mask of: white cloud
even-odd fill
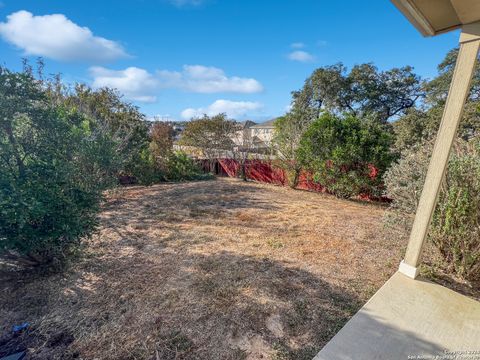
[[[292,48],[296,49],[300,49],[305,47],[305,44],[301,42],[296,42],[294,43],[293,43],[289,46]]]
[[[158,76],[162,82],[164,87],[174,87],[193,92],[202,93],[232,92],[241,93],[253,93],[262,91],[263,87],[260,82],[252,78],[245,78],[234,76],[228,78],[223,70],[215,67],[210,67],[199,65],[184,65],[181,72],[163,70],[157,72]]]
[[[0,36],[6,41],[14,45],[23,50],[26,55],[32,55],[48,57],[56,60],[73,61],[77,60],[90,61],[108,61],[123,57],[128,56],[122,46],[116,42],[102,37],[94,36],[90,29],[86,27],[81,27],[70,20],[63,14],[56,14],[39,16],[35,16],[31,13],[24,10],[7,15],[7,22],[0,22]]]
[[[156,100],[155,91],[159,88],[159,83],[155,76],[143,69],[135,67],[129,67],[123,70],[113,70],[97,66],[90,68],[90,73],[93,78],[92,86],[95,88],[107,87],[114,88],[121,92],[127,99],[142,102],[155,102]]]
[[[306,62],[310,62],[315,60],[315,57],[309,53],[305,51],[299,50],[295,51],[294,51],[289,54],[288,53],[288,58],[293,61]]]
[[[216,115],[222,113],[226,113],[229,118],[235,118],[244,117],[247,113],[252,111],[254,112],[260,110],[263,106],[260,102],[237,101],[223,100],[221,99],[216,101],[210,105],[204,108],[188,108],[182,111],[181,114],[182,118],[189,119],[202,116],[205,114],[209,116]]]
[[[98,66],[90,67],[90,74],[93,79],[92,86],[95,88],[106,87],[114,88],[120,91],[127,98],[131,100],[143,102],[152,102],[156,101],[156,92],[161,89],[178,88],[191,92],[202,93],[232,92],[241,93],[253,93],[263,90],[262,85],[256,80],[251,78],[231,77],[227,77],[223,70],[213,67],[209,67],[198,65],[184,65],[182,72],[168,71],[158,71],[153,74],[144,69],[136,67],[131,67],[121,70],[114,70]]]

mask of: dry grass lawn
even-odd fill
[[[0,329],[2,334],[8,334],[12,325],[28,321],[32,324],[27,334],[13,338],[7,335],[0,339],[0,356],[12,350],[28,348],[30,359],[222,359],[311,359],[334,334],[395,271],[401,258],[404,245],[382,237],[382,219],[384,207],[373,204],[339,200],[331,196],[229,179],[212,181],[123,188],[110,195],[102,213],[100,232],[89,241],[81,258],[62,274],[40,275],[19,271],[4,264],[1,268]]]

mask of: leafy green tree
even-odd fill
[[[94,90],[83,84],[77,84],[73,93],[66,93],[61,96],[57,94],[57,98],[61,97],[64,104],[68,107],[83,114],[88,119],[91,132],[110,137],[116,145],[115,154],[122,161],[118,170],[119,174],[136,175],[143,176],[135,173],[139,168],[138,164],[144,162],[145,158],[145,154],[148,150],[150,140],[148,131],[148,125],[144,115],[139,111],[138,107],[124,101],[118,92],[109,88],[105,88]]]
[[[235,144],[233,140],[240,129],[239,124],[234,121],[227,119],[226,114],[220,114],[210,117],[206,115],[198,119],[193,119],[189,122],[186,125],[179,143],[180,145],[196,147],[202,151],[205,158],[212,161],[217,158],[226,156],[229,152],[233,152]]]
[[[115,168],[114,143],[110,138],[103,136],[98,137],[90,130],[88,120],[80,113],[65,106],[52,104],[41,81],[37,80],[28,72],[16,73],[0,67],[0,251],[13,256],[18,256],[36,263],[60,262],[78,247],[82,238],[91,234],[97,223],[97,214],[101,198],[101,192],[112,183],[111,170]]]
[[[426,84],[426,102],[430,109],[436,109],[435,126],[436,131],[439,125],[450,86],[456,61],[458,54],[458,48],[455,48],[448,52],[444,59],[438,66],[438,75]],[[458,135],[465,140],[476,137],[480,129],[480,63],[477,62],[476,69],[471,84],[471,88],[464,108],[463,115]]]
[[[392,161],[394,157],[390,149],[392,144],[393,138],[385,126],[374,120],[362,120],[352,115],[342,117],[326,112],[313,122],[303,136],[299,150],[299,158],[302,165],[307,169],[314,172],[314,179],[338,196],[347,198],[363,193],[381,195],[381,177]]]
[[[433,79],[425,84],[425,100],[422,108],[409,109],[405,114],[395,121],[393,125],[396,136],[395,147],[398,151],[403,151],[412,146],[431,140],[435,136],[440,124],[445,103],[453,74],[455,64],[458,53],[458,47],[448,52],[443,62],[438,66],[438,75]],[[480,64],[478,64],[473,78],[471,90],[466,103],[458,132],[458,136],[463,140],[467,140],[476,136],[480,130]]]
[[[305,80],[304,85],[300,90],[292,92],[292,109],[295,113],[312,121],[318,118],[325,109],[329,111],[343,110],[348,107],[351,102],[350,98],[351,94],[347,91],[350,85],[346,76],[346,67],[340,63],[339,64],[318,68]]]
[[[318,118],[323,109],[335,113],[348,113],[355,116],[363,117],[372,115],[381,123],[386,123],[389,119],[401,115],[408,109],[414,106],[418,99],[423,97],[422,81],[413,71],[413,67],[407,66],[400,68],[395,68],[385,71],[380,71],[371,63],[354,66],[348,74],[345,65],[340,63],[335,65],[316,69],[306,81],[302,89],[293,93],[293,109],[307,117],[314,119]]]
[[[458,47],[449,51],[441,63],[437,66],[438,75],[426,84],[425,88],[426,92],[426,100],[429,105],[436,105],[440,104],[444,105],[448,94],[459,50]],[[476,69],[472,78],[471,89],[468,97],[468,101],[473,101],[480,100],[480,65],[477,61]]]
[[[129,178],[145,185],[160,181],[161,175],[153,155],[149,151],[150,136],[148,123],[137,107],[123,100],[118,91],[109,88],[93,89],[84,84],[76,84],[73,90],[63,83],[59,76],[45,79],[40,69],[37,76],[41,81],[51,104],[63,106],[84,116],[86,125],[91,138],[95,139],[92,144],[98,145],[99,139],[109,139],[114,146],[111,158],[116,160],[116,169],[111,169],[119,179]],[[30,67],[26,65],[29,74],[33,73]],[[43,68],[41,60],[38,67]]]

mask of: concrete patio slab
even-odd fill
[[[436,355],[440,359],[480,359],[480,303],[439,285],[419,279],[414,280],[397,271],[367,303],[332,339],[317,355],[313,360],[354,360],[433,359]],[[448,357],[449,352],[457,352],[457,357]]]

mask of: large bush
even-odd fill
[[[381,176],[393,159],[393,155],[390,150],[392,142],[392,135],[386,130],[386,126],[367,119],[362,120],[351,115],[341,117],[325,112],[315,121],[309,127],[302,138],[299,150],[299,159],[304,168],[314,173],[314,179],[338,196],[347,198],[364,193],[380,196],[382,183]]]
[[[424,183],[427,169],[432,152],[433,145],[430,141],[423,144],[418,144],[403,152],[401,157],[394,163],[384,175],[385,191],[385,195],[391,199],[390,210],[385,217],[388,225],[392,224],[399,227],[403,234],[408,235],[411,228]]]
[[[210,174],[205,174],[197,164],[189,157],[183,152],[178,151],[176,152],[172,152],[168,157],[166,164],[166,173],[165,178],[169,181],[176,181],[199,180],[208,179],[212,177]]]
[[[164,167],[159,165],[151,151],[149,147],[142,149],[137,153],[135,155],[134,159],[135,161],[130,164],[128,168],[127,175],[133,177],[135,183],[148,186],[165,180],[165,171]]]
[[[478,137],[468,142],[458,140],[449,162],[445,180],[432,221],[428,237],[440,253],[453,272],[467,280],[480,281],[480,148]],[[408,236],[420,196],[432,150],[432,144],[428,143],[415,146],[405,151],[401,158],[388,172],[385,177],[387,195],[393,199],[392,210],[387,218],[388,223],[400,224],[404,229],[403,233]]]
[[[96,226],[98,209],[101,199],[101,191],[111,184],[116,165],[116,157],[113,150],[114,141],[105,134],[92,131],[86,118],[77,112],[62,105],[53,105],[46,94],[42,83],[36,80],[28,73],[13,73],[1,67],[0,75],[0,251],[12,255],[26,257],[36,262],[60,261],[77,248],[81,238],[90,234]]]

